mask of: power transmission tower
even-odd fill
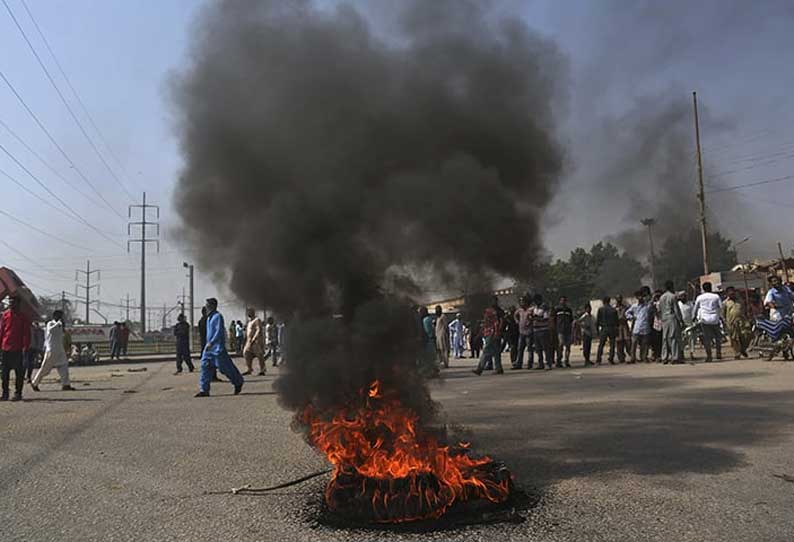
[[[142,205],[129,205],[128,217],[132,219],[133,209],[140,209],[142,220],[128,223],[128,235],[131,235],[132,227],[140,227],[140,238],[127,240],[127,251],[129,252],[131,243],[141,243],[141,284],[140,307],[141,328],[143,333],[146,331],[146,283],[145,279],[146,269],[146,244],[151,242],[156,243],[158,254],[160,247],[158,238],[147,238],[148,233],[147,226],[151,226],[156,227],[155,237],[159,237],[160,232],[159,221],[159,206],[146,204],[146,193],[143,191]],[[156,221],[147,219],[147,209],[154,209],[156,212]]]
[[[707,227],[705,209],[705,196],[703,174],[702,159],[700,141],[699,121],[697,103],[697,97],[696,92],[693,92],[693,100],[695,128],[697,159],[699,187],[699,197],[698,195],[701,227],[703,258],[704,275],[709,274],[707,231]]]
[[[85,308],[86,312],[85,319],[86,324],[90,323],[90,307],[91,303],[90,298],[91,290],[96,287],[97,291],[97,295],[99,295],[99,284],[91,284],[91,278],[93,274],[97,274],[97,280],[100,280],[100,270],[90,270],[90,261],[87,261],[86,268],[85,270],[76,270],[75,275],[75,281],[78,281],[81,273],[85,276],[85,285],[77,284],[76,283],[75,294],[80,299],[78,289],[83,288],[85,291],[85,295],[83,299],[85,303]]]

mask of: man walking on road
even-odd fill
[[[712,284],[706,281],[702,286],[703,292],[696,298],[693,310],[695,320],[699,322],[702,328],[704,346],[706,351],[706,362],[712,362],[712,342],[716,343],[716,351],[717,359],[721,360],[721,332],[720,323],[722,308],[722,304],[719,295],[712,292]]]
[[[194,370],[194,366],[191,359],[190,346],[190,326],[186,321],[185,314],[179,314],[177,323],[174,327],[174,333],[176,344],[176,363],[177,367],[175,375],[182,373],[182,368],[183,362],[187,364],[188,369],[191,374]]]
[[[665,284],[665,292],[660,298],[658,304],[660,316],[662,323],[662,347],[661,356],[665,364],[672,362],[677,364],[684,363],[682,339],[683,318],[678,303],[674,288],[674,283],[668,280]]]
[[[199,384],[200,390],[194,397],[208,397],[210,393],[210,384],[212,377],[211,366],[215,368],[227,377],[234,387],[234,395],[239,394],[244,384],[244,379],[232,361],[226,348],[225,325],[223,317],[217,310],[218,300],[210,297],[206,302],[207,312],[207,330],[206,345],[202,353],[200,379]]]
[[[260,369],[259,376],[264,376],[266,372],[265,347],[264,335],[262,321],[257,317],[255,309],[249,308],[247,312],[248,320],[246,327],[246,338],[243,353],[244,358],[247,368],[243,375],[250,375],[253,371],[253,360],[255,356],[258,360]]]
[[[23,354],[30,347],[31,329],[31,320],[21,311],[19,298],[12,295],[9,299],[9,307],[0,318],[0,350],[2,350],[2,393],[0,401],[7,401],[9,397],[10,371],[15,370],[15,393],[11,401],[21,401],[24,381]]]
[[[62,390],[67,391],[74,391],[74,388],[70,385],[68,361],[67,355],[64,346],[64,327],[62,319],[63,315],[62,311],[58,310],[53,312],[52,318],[46,325],[44,344],[45,352],[42,364],[40,368],[32,379],[31,386],[34,391],[38,392],[41,380],[51,372],[52,368],[56,368],[59,374]]]
[[[598,310],[596,316],[596,326],[598,330],[599,342],[596,359],[596,364],[600,365],[602,361],[604,347],[607,341],[609,342],[608,362],[614,366],[615,346],[618,330],[619,318],[617,310],[611,306],[611,298],[608,296],[603,298],[602,305]]]

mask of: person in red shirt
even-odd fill
[[[485,343],[479,361],[477,368],[472,371],[476,374],[481,375],[488,361],[493,360],[495,370],[495,374],[503,374],[503,370],[501,362],[501,321],[494,307],[489,307],[485,310],[481,332]]]
[[[15,393],[11,401],[18,401],[22,399],[22,392],[24,380],[23,354],[30,347],[31,329],[31,320],[20,310],[18,297],[11,295],[8,309],[0,316],[0,349],[2,353],[2,394],[0,400],[5,401],[9,398],[10,373],[13,368],[15,375]]]

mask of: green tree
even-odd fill
[[[591,247],[589,251],[583,248],[577,248],[571,252],[568,260],[559,259],[553,262],[540,265],[537,274],[536,287],[528,290],[541,292],[549,303],[556,303],[561,295],[565,295],[573,306],[579,307],[594,298],[599,298],[605,295],[630,294],[640,287],[642,277],[646,274],[646,270],[640,262],[624,253],[620,252],[618,248],[610,243],[599,242]]]
[[[667,280],[673,280],[677,288],[682,289],[688,281],[693,281],[703,273],[702,254],[702,244],[700,232],[696,229],[692,229],[682,234],[669,236],[665,241],[657,258],[656,265],[657,280],[661,285]],[[737,256],[730,240],[722,237],[719,231],[708,235],[709,253],[709,269],[715,271],[722,271],[727,270],[737,264]]]

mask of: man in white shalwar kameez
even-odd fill
[[[44,345],[45,351],[42,364],[32,379],[32,387],[34,391],[39,391],[39,385],[44,376],[48,375],[53,368],[57,369],[63,390],[68,391],[73,391],[74,389],[70,384],[68,362],[68,358],[64,348],[64,329],[62,320],[63,314],[59,309],[53,312],[52,320],[47,323],[45,331],[45,338]]]

